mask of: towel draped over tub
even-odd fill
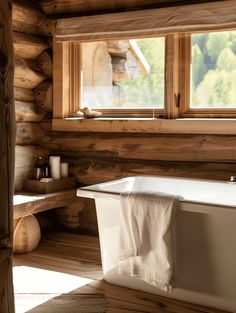
[[[173,244],[172,231],[175,213],[179,200],[178,196],[161,193],[139,192],[126,192],[121,195],[121,206],[122,204],[119,243],[119,274],[138,278],[164,291],[172,291],[174,271]]]

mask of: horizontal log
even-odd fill
[[[63,226],[67,228],[73,229],[75,230],[80,228],[79,214],[80,212],[83,208],[83,201],[79,201],[81,200],[78,198],[77,199],[79,200],[63,208],[60,205],[60,208],[55,210],[54,211],[53,213],[56,221],[58,224]]]
[[[90,16],[88,21],[88,16],[59,19],[58,18],[55,31],[57,41],[77,40],[78,41],[114,39],[129,39],[137,37],[146,37],[179,32],[197,32],[210,30],[227,29],[232,29],[236,27],[235,15],[236,5],[235,0],[227,0],[222,6],[222,1],[217,1],[199,4],[176,6],[171,7],[118,13],[110,14],[101,14]]]
[[[32,174],[32,170],[39,156],[43,156],[47,155],[47,151],[45,149],[35,146],[21,146],[17,145],[15,148],[15,154],[16,152],[15,161],[15,191],[19,191],[22,190],[24,183],[25,179],[31,175]]]
[[[89,0],[85,1],[81,0],[67,0],[66,2],[63,0],[40,0],[39,3],[42,8],[47,15],[61,14],[66,13],[89,13],[99,11],[117,11],[126,9],[130,8],[134,9],[135,8],[146,8],[152,6],[159,6],[163,5],[167,6],[175,3],[181,3],[185,1],[181,0],[115,0],[111,1],[103,0]],[[187,2],[201,2],[199,1],[191,1],[191,0]]]
[[[32,90],[30,89],[28,89],[16,87],[14,89],[14,94],[15,100],[30,102],[33,102],[34,100],[34,95]]]
[[[16,140],[16,144],[19,145],[41,145],[46,142],[49,138],[45,136],[45,132],[41,127],[39,123],[17,123]]]
[[[132,160],[107,159],[91,158],[80,158],[77,160],[69,158],[68,160],[64,155],[63,159],[70,162],[70,175],[75,176],[78,184],[85,185],[95,184],[125,177],[143,175],[156,175],[178,177],[221,180],[227,181],[232,174],[236,172],[236,164],[224,163],[211,163],[189,162],[171,162]]]
[[[65,153],[73,158],[78,157],[91,157],[133,159],[163,161],[210,162],[230,162],[234,163],[236,159],[236,136],[224,135],[182,135],[178,134],[174,135],[166,134],[127,134],[115,133],[111,134],[107,133],[95,133],[91,135],[91,133],[51,133],[52,140],[48,146],[50,150],[60,153]]]
[[[33,90],[36,103],[42,107],[42,108],[48,112],[52,112],[53,110],[53,93],[52,82],[49,80],[45,80],[47,81],[44,81],[40,84]]]
[[[46,77],[40,70],[33,61],[25,60],[20,59],[22,60],[17,59],[16,61],[15,59],[15,69],[14,86],[17,87],[31,89],[35,88],[36,86],[46,79]]]
[[[51,119],[47,120],[42,120],[40,123],[40,125],[45,132],[51,132],[52,130],[52,123]]]
[[[16,145],[15,150],[16,154],[15,165],[16,168],[21,168],[29,166],[33,166],[35,163],[34,163],[37,159],[38,156],[44,156],[47,152],[46,150],[41,147],[36,146],[32,145],[24,146]]]
[[[53,20],[49,20],[43,12],[35,5],[31,2],[25,2],[15,0],[13,4],[13,15],[12,22],[13,30],[20,32],[31,34],[46,36],[52,36],[53,32]]]
[[[46,113],[46,111],[36,103],[19,101],[15,101],[16,119],[17,122],[40,122],[43,118]]]
[[[49,48],[49,46],[47,42],[42,39],[38,37],[22,33],[16,32],[13,33],[14,37],[14,49],[15,57],[21,59],[28,59],[33,60],[37,58],[45,49]]]
[[[43,51],[37,58],[36,63],[41,70],[47,77],[52,78],[53,74],[53,68],[52,59],[48,52],[47,51]]]

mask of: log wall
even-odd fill
[[[230,135],[201,135],[191,134],[187,135],[173,134],[112,133],[66,132],[49,132],[48,136],[52,139],[48,142],[47,147],[51,152],[60,154],[64,160],[69,162],[70,166],[70,174],[76,177],[78,185],[86,185],[93,184],[128,176],[137,175],[154,175],[175,176],[210,179],[228,180],[230,176],[236,174],[236,136]],[[80,219],[81,227],[87,228],[94,232],[96,222],[94,205],[94,201],[88,200],[80,211]]]
[[[48,140],[43,129],[39,124],[52,110],[52,61],[50,55],[50,46],[47,38],[52,34],[52,21],[49,21],[40,8],[30,2],[26,4],[22,1],[16,0],[13,4],[13,36],[14,42],[15,64],[14,90],[15,96],[15,106],[17,127],[16,136],[15,184],[15,192],[22,191],[25,179],[30,173],[38,156],[47,154],[47,150],[40,147]]]
[[[70,163],[70,173],[76,177],[78,184],[85,185],[98,183],[131,175],[160,175],[226,180],[236,172],[236,136],[232,135],[200,135],[160,134],[98,133],[90,133],[50,132],[51,141],[46,145],[49,150],[59,154]]]
[[[14,313],[14,299],[12,273],[12,249],[13,217],[14,160],[15,155],[14,150],[15,143],[14,90],[13,82],[14,76],[14,62],[13,41],[11,27],[12,29],[12,4],[11,0],[0,1],[0,45],[0,134],[1,138],[0,153],[0,169],[1,173],[0,178],[0,312],[9,313]]]
[[[48,135],[52,138],[46,145],[48,149],[52,152],[60,154],[64,160],[69,162],[70,166],[70,174],[76,177],[79,186],[99,183],[128,176],[139,175],[157,175],[224,180],[228,180],[230,176],[236,174],[236,136],[232,135],[207,135],[153,134],[131,133],[90,133],[68,132],[49,132]],[[80,210],[80,219],[81,227],[88,228],[94,232],[96,221],[94,205],[93,201],[84,202],[84,208]]]
[[[79,186],[98,183],[132,175],[161,175],[211,179],[228,180],[230,176],[236,173],[236,135],[205,135],[189,134],[184,135],[176,134],[121,133],[117,133],[61,132],[51,132],[49,124],[45,123],[43,125],[49,139],[44,146],[51,152],[60,154],[64,160],[69,162],[70,166],[70,174],[75,176]],[[94,207],[93,201],[84,201],[83,211],[80,206],[80,214],[82,227],[89,228],[93,230],[96,223]],[[66,9],[64,5],[59,6],[59,0],[54,1],[58,6],[54,6],[46,0],[40,2],[47,14],[66,13]],[[73,7],[74,12],[78,13],[78,7]]]

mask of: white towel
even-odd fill
[[[171,291],[174,270],[173,253],[173,242],[171,236],[171,228],[176,207],[178,203],[178,196],[161,193],[149,193],[131,192],[121,194],[121,207],[122,205],[121,215],[119,253],[119,274],[138,278],[165,291]]]

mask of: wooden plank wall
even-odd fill
[[[16,141],[15,181],[15,191],[22,190],[25,177],[29,175],[36,160],[38,155],[45,155],[47,152],[41,145],[47,141],[44,131],[40,125],[40,121],[52,110],[52,61],[50,55],[50,42],[47,37],[52,33],[52,23],[41,10],[30,2],[26,4],[20,0],[13,3],[13,31],[15,59],[15,73],[14,84],[16,115],[17,126]]]

